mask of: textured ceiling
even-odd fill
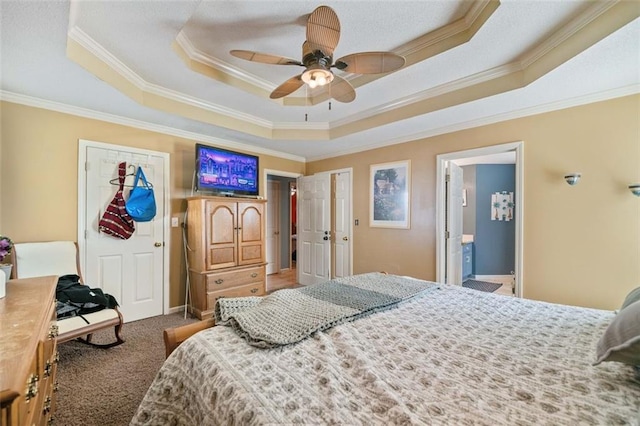
[[[2,99],[45,106],[183,135],[213,143],[309,160],[390,144],[500,120],[640,91],[640,2],[546,1],[527,0],[487,1],[331,1],[323,3],[304,1],[48,1],[0,1],[1,22]],[[335,71],[356,86],[356,101],[346,104],[327,100],[322,90],[303,87],[282,102],[267,98],[276,86],[304,70],[296,66],[277,66],[244,61],[228,54],[231,49],[252,50],[300,59],[307,14],[322,3],[332,7],[340,18],[342,32],[334,57],[362,51],[389,50],[408,57],[408,65],[392,74],[370,78]]]

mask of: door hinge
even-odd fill
[[[445,231],[445,237],[446,239],[450,238],[450,233],[449,231]]]
[[[451,177],[451,175],[450,174],[446,174],[445,179],[446,182],[449,182]]]
[[[84,231],[84,239],[87,239],[87,235],[88,235],[86,228]]]

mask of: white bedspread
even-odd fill
[[[188,339],[167,359],[140,406],[132,425],[220,425],[344,424],[348,425],[435,424],[521,425],[640,424],[640,384],[634,381],[631,367],[617,363],[606,363],[593,367],[596,342],[614,316],[612,312],[550,304],[479,292],[458,287],[444,286],[392,309],[321,332],[300,343],[275,349],[261,349],[250,346],[227,327],[215,326]]]

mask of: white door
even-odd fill
[[[350,196],[350,172],[341,172],[334,175],[334,228],[335,234],[333,263],[334,267],[334,277],[337,278],[351,275],[351,264],[350,260],[351,254],[351,226],[350,207],[351,203]]]
[[[298,280],[301,284],[306,285],[319,283],[329,280],[331,267],[330,257],[331,253],[330,240],[330,174],[321,174],[298,178],[298,205],[299,209],[298,224],[298,234],[297,257]]]
[[[279,245],[280,237],[279,227],[280,215],[279,210],[280,200],[280,182],[273,180],[267,180],[267,213],[266,218],[267,222],[266,231],[266,259],[267,263],[266,270],[266,274],[273,274],[279,272],[279,253],[280,249]]]
[[[463,184],[463,173],[461,168],[449,161],[446,186],[447,207],[446,220],[446,251],[447,255],[446,262],[447,266],[446,283],[457,285],[462,285],[462,246],[463,212],[462,194]]]
[[[83,269],[83,278],[88,285],[102,288],[104,292],[113,295],[119,303],[125,322],[129,322],[162,314],[164,299],[164,234],[165,172],[169,167],[167,154],[141,154],[137,151],[115,146],[111,149],[92,146],[86,146],[85,180],[84,193],[85,255]],[[157,215],[151,222],[135,222],[135,233],[126,241],[99,232],[98,223],[102,214],[116,193],[118,186],[110,184],[110,180],[118,177],[118,164],[125,160],[128,166],[142,167],[148,181],[152,183],[157,206]],[[132,185],[133,176],[127,176],[125,185]],[[130,189],[125,186],[124,195],[126,201]],[[134,167],[127,167],[127,173],[134,173]]]

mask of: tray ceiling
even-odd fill
[[[44,102],[54,109],[100,114],[105,118],[191,137],[203,141],[306,160],[323,158],[571,105],[638,92],[640,85],[640,3],[632,1],[614,2],[556,1],[349,1],[320,3],[307,1],[163,1],[17,2],[1,1],[2,17],[2,98],[19,102]],[[355,85],[356,101],[346,104],[331,100],[324,89],[310,89],[305,86],[282,100],[268,99],[270,91],[303,69],[296,66],[277,66],[245,61],[231,56],[228,50],[239,49],[259,51],[300,60],[307,15],[322,3],[332,7],[340,18],[341,34],[334,58],[354,52],[388,50],[407,57],[406,67],[385,75],[363,76],[334,71]]]

